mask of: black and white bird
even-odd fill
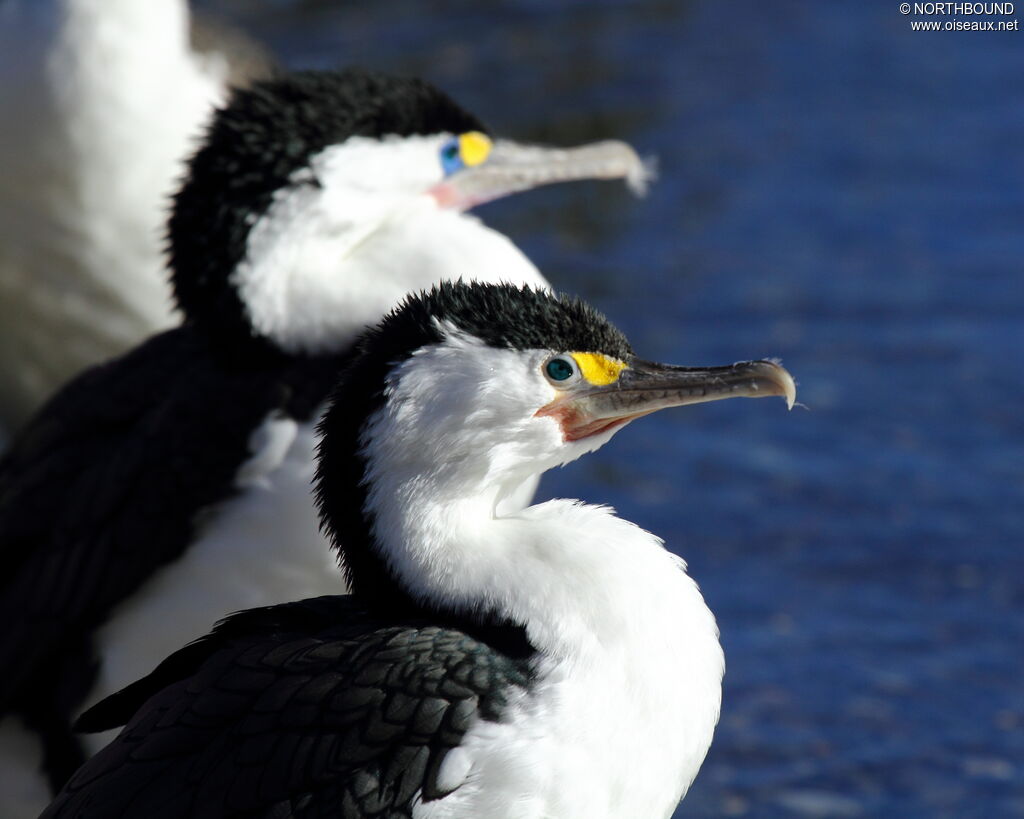
[[[226,102],[229,87],[269,73],[271,63],[237,33],[226,42],[221,27],[196,26],[185,0],[1,0],[0,5],[0,255],[0,427],[12,434],[48,396],[83,368],[123,352],[152,333],[175,325],[165,274],[162,236],[167,204],[215,106]]]
[[[630,147],[613,141],[564,151],[490,140],[479,121],[427,83],[359,71],[301,73],[255,84],[218,114],[175,202],[169,230],[173,285],[186,321],[177,329],[156,336],[122,358],[87,372],[64,388],[26,427],[0,463],[0,709],[0,757],[10,762],[0,775],[15,782],[0,798],[27,787],[40,760],[26,750],[21,721],[42,745],[43,767],[56,788],[83,761],[82,751],[68,726],[81,708],[146,673],[171,650],[204,632],[223,612],[343,590],[334,557],[318,527],[308,488],[313,472],[313,425],[357,333],[391,309],[407,293],[453,275],[545,286],[543,277],[512,243],[465,211],[479,202],[549,182],[588,177],[640,177],[643,167]],[[4,817],[22,815],[0,802]],[[519,503],[527,501],[533,486],[524,486]]]
[[[500,504],[524,482],[601,446],[629,421],[663,408],[735,397],[783,396],[792,407],[795,384],[784,368],[766,360],[700,370],[638,360],[622,333],[584,303],[523,287],[458,283],[410,298],[363,337],[322,422],[316,490],[324,527],[331,535],[353,592],[232,614],[202,639],[169,656],[154,672],[82,715],[83,729],[127,728],[72,778],[45,817],[298,816],[536,819],[667,818],[687,790],[706,755],[719,714],[723,660],[715,621],[684,565],[658,538],[604,508],[558,499],[503,514]]]

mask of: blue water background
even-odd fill
[[[677,816],[922,817],[1024,816],[1024,282],[1024,32],[913,33],[897,2],[746,3],[572,0],[497,2],[209,0],[205,4],[264,40],[292,67],[331,67],[354,63],[424,75],[447,89],[502,136],[566,144],[614,135],[659,160],[660,180],[646,199],[635,200],[619,186],[597,183],[550,189],[487,206],[480,215],[517,241],[558,286],[592,300],[620,324],[643,356],[683,364],[716,364],[763,356],[780,356],[798,379],[804,408],[786,414],[782,401],[735,401],[663,413],[631,425],[600,453],[546,478],[541,493],[607,503],[664,538],[689,564],[720,624],[728,663],[721,723],[706,763]]]

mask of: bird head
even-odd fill
[[[587,178],[625,178],[642,185],[645,167],[627,144],[607,141],[575,149],[552,149],[492,139],[482,123],[425,81],[351,69],[343,72],[301,72],[274,78],[236,92],[225,108],[217,113],[175,199],[169,226],[169,248],[175,294],[186,319],[224,338],[257,336],[290,353],[332,353],[347,346],[358,331],[381,316],[408,292],[423,289],[444,278],[478,278],[482,269],[495,279],[545,286],[543,278],[507,238],[487,228],[465,211],[481,203],[547,183]]]
[[[469,502],[493,517],[499,503],[527,480],[600,447],[630,421],[661,409],[729,398],[783,396],[792,407],[796,386],[787,371],[772,361],[743,362],[722,367],[694,368],[656,364],[637,358],[624,335],[585,302],[524,286],[448,283],[408,299],[359,341],[354,359],[344,375],[321,425],[317,491],[324,526],[334,535],[354,590],[373,585],[388,571],[381,563],[380,543],[395,539],[387,531],[390,521],[419,506],[455,509]]]

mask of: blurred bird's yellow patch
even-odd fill
[[[481,164],[486,160],[491,150],[492,145],[491,141],[485,134],[473,131],[461,134],[459,138],[460,156],[465,166],[472,167]]]

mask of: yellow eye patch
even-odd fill
[[[571,354],[578,365],[582,374],[587,381],[597,386],[607,385],[615,382],[627,365],[623,362],[597,353],[575,353]]]
[[[492,145],[491,141],[485,134],[473,131],[461,134],[458,138],[460,157],[465,166],[472,167],[483,163],[487,158],[491,150]]]

